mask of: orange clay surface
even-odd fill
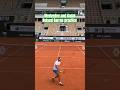
[[[79,43],[61,42],[36,42],[37,48],[35,52],[35,90],[85,90],[85,53],[83,49],[84,49],[84,43],[79,42]],[[53,83],[50,78],[51,77],[54,75],[52,71],[52,69],[54,62],[58,56],[60,56],[62,60],[62,64],[61,68],[65,69],[64,70],[64,71],[61,75],[61,80],[64,84],[64,86],[59,86],[56,79],[55,83],[54,81]]]
[[[5,38],[0,37],[0,85],[1,83],[0,88],[0,90],[33,90],[34,88],[34,56],[35,58],[34,51],[34,44],[32,40],[34,39],[30,38],[26,38],[16,37],[11,38],[11,37],[6,38],[4,37]],[[1,47],[4,47],[4,49],[1,49]]]
[[[86,74],[86,79],[87,83],[84,85],[86,85],[86,89],[91,90],[120,90],[120,88],[119,84],[120,78],[119,79],[120,75],[120,40],[110,40],[112,39],[107,40],[103,39],[105,40],[100,39],[102,40],[88,40],[86,41],[85,62],[86,62],[85,65],[86,66],[85,70],[87,71]]]
[[[15,90],[23,90],[21,89],[32,90],[34,87],[34,74],[33,76],[34,70],[34,64],[35,66],[35,90],[85,90],[85,74],[85,69],[89,71],[86,74],[90,76],[88,77],[87,78],[87,83],[86,83],[87,87],[91,90],[104,90],[109,87],[109,90],[120,90],[119,84],[120,78],[119,79],[120,73],[120,40],[87,40],[86,43],[86,47],[85,54],[82,47],[85,43],[71,43],[65,42],[67,43],[55,42],[37,42],[36,45],[38,45],[34,55],[34,46],[33,39],[29,38],[0,38],[0,46],[5,46],[6,52],[2,55],[0,55],[0,79],[2,83],[0,88],[3,90],[8,90],[9,88]],[[60,86],[55,82],[54,84],[49,78],[53,76],[52,69],[51,71],[54,62],[59,55],[61,57],[63,62],[64,72],[62,75],[62,80],[64,84],[64,87]],[[88,46],[100,46],[100,47],[92,48]],[[113,52],[116,47],[118,51]],[[34,58],[35,56],[35,64],[34,62]]]

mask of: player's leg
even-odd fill
[[[55,72],[55,77],[52,78],[53,82],[55,78],[58,78],[59,85],[63,86],[62,82],[61,81],[61,76],[58,70],[53,70],[54,74]]]
[[[58,73],[58,79],[59,85],[63,86],[63,83],[61,81],[61,76],[59,71]]]
[[[58,78],[58,75],[57,70],[53,70],[53,72],[55,76],[53,77],[52,78],[53,82],[55,78]]]

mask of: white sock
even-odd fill
[[[62,82],[58,82],[61,84],[62,84]]]

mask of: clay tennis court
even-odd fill
[[[33,40],[33,38],[29,38],[28,36],[28,38],[16,37],[1,37],[0,40],[0,89],[3,90],[10,90],[8,89],[15,90],[33,90],[34,88],[34,57],[35,57],[34,52],[34,44],[32,40]]]
[[[0,47],[4,46],[6,50],[7,51],[3,54],[0,53],[0,74],[1,86],[2,90],[6,90],[10,88],[19,90],[23,89],[30,90],[34,89],[34,71],[35,73],[35,80],[36,90],[49,90],[47,89],[56,90],[61,90],[59,89],[66,90],[85,90],[85,76],[84,69],[88,70],[85,74],[90,76],[88,77],[89,76],[86,77],[87,81],[86,85],[86,89],[95,90],[104,90],[109,87],[109,90],[113,90],[113,89],[117,90],[120,89],[119,85],[120,77],[119,79],[120,73],[120,41],[118,40],[86,40],[86,49],[85,51],[86,53],[84,57],[83,47],[82,49],[81,46],[84,46],[84,43],[73,43],[51,42],[53,43],[47,42],[41,42],[35,43],[39,45],[37,49],[34,54],[34,44],[32,40],[33,39],[25,38],[0,38]],[[56,56],[61,56],[63,61],[64,65],[65,72],[62,74],[64,85],[63,87],[57,85],[57,83],[53,83],[49,80],[49,76],[50,78],[52,74],[51,68],[53,65],[54,60],[58,57]],[[34,69],[34,64],[35,66],[35,72]],[[34,58],[35,56],[35,60],[34,62]]]
[[[86,63],[85,64],[87,72],[86,73],[86,81],[87,81],[86,85],[86,89],[91,90],[105,90],[107,89],[112,90],[116,90],[120,89],[119,85],[120,77],[119,79],[120,75],[120,40],[114,40],[116,39],[110,40],[112,39],[106,40],[108,39],[104,40],[106,39],[102,40],[86,40],[86,51],[85,56],[86,54],[85,61]]]
[[[38,42],[36,43],[37,47],[35,57],[35,85],[36,89],[34,90],[85,90],[85,56],[84,47],[84,43],[80,43],[60,42]],[[62,81],[64,84],[64,86],[59,86],[56,81],[53,83],[49,78],[53,76],[52,69],[55,60],[56,60],[59,55],[62,59],[64,71],[62,75]]]

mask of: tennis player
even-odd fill
[[[59,58],[55,61],[53,68],[53,71],[55,75],[56,76],[51,79],[54,81],[56,77],[57,78],[58,78],[59,85],[63,86],[63,83],[61,82],[60,71],[61,73],[60,69],[61,61],[61,57],[57,57]]]

